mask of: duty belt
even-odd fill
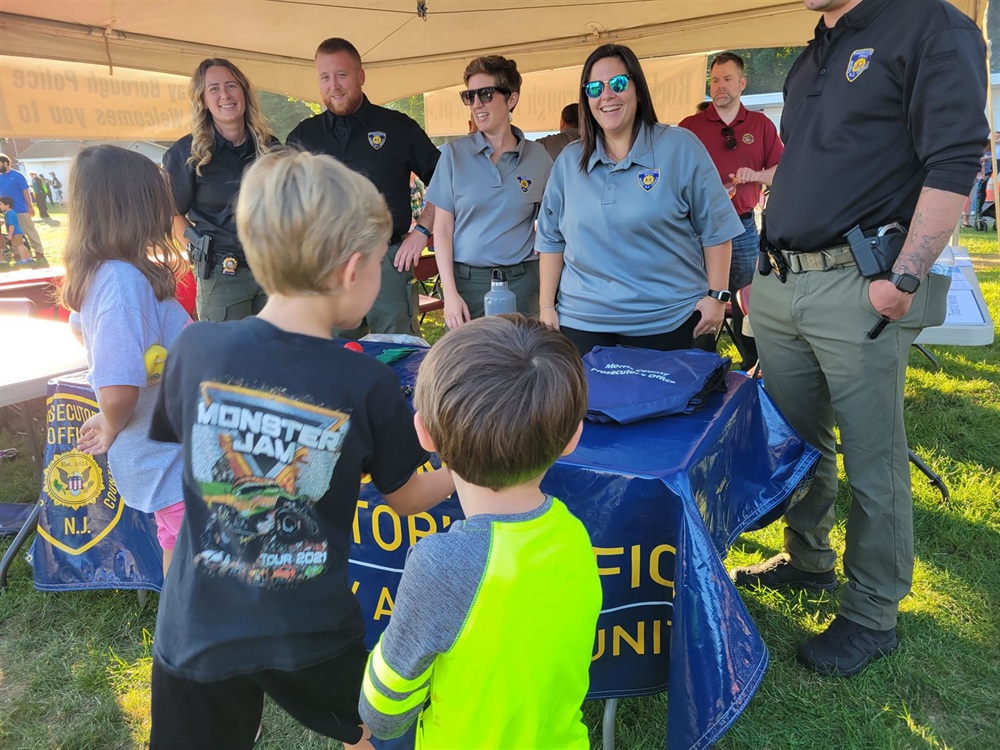
[[[814,252],[798,252],[779,250],[786,262],[788,271],[797,274],[812,271],[825,271],[844,266],[856,265],[849,246],[841,245]]]

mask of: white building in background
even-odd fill
[[[144,141],[87,141],[37,140],[17,155],[15,168],[27,176],[30,171],[42,175],[51,180],[54,173],[62,185],[63,201],[68,200],[69,173],[73,160],[87,146],[106,144],[114,145],[141,153],[159,166],[168,147],[155,143]]]

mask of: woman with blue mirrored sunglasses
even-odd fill
[[[625,92],[628,88],[631,75],[623,74],[614,76],[606,82],[597,80],[587,82],[582,87],[588,98],[593,99],[597,99],[603,91],[606,83],[611,91],[618,94]]]
[[[433,235],[447,327],[451,330],[485,314],[484,295],[491,289],[491,270],[500,268],[517,300],[517,312],[536,316],[538,301],[538,262],[534,251],[534,223],[552,162],[542,145],[525,139],[523,132],[510,123],[520,95],[521,79],[514,61],[496,55],[473,59],[462,76],[467,88],[458,95],[469,108],[471,134],[441,146],[441,156],[425,198],[436,207]]]
[[[611,44],[596,48],[584,64],[580,93],[580,141],[567,146],[554,166],[542,204],[535,247],[539,254],[540,319],[551,327],[562,330],[584,355],[595,346],[626,346],[664,350],[690,348],[696,335],[717,333],[724,317],[732,239],[744,231],[705,149],[690,132],[658,124],[649,89],[637,57],[628,47]]]

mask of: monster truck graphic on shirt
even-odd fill
[[[349,427],[348,414],[291,399],[283,395],[219,382],[203,382],[192,436],[191,469],[211,514],[196,544],[195,563],[213,575],[230,575],[252,585],[269,588],[296,585],[321,574],[327,568],[327,541],[314,505],[327,491]]]

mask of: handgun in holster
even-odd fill
[[[787,278],[787,263],[781,252],[768,241],[766,226],[766,212],[762,217],[757,268],[760,275],[767,276],[773,271],[780,282],[785,283]]]
[[[189,226],[184,231],[183,236],[188,241],[187,250],[190,258],[195,266],[197,276],[206,280],[211,277],[213,266],[209,249],[211,237],[197,234],[194,228]]]
[[[907,229],[896,221],[878,228],[874,236],[866,236],[858,225],[844,235],[860,275],[866,278],[871,278],[890,272],[904,245]]]

